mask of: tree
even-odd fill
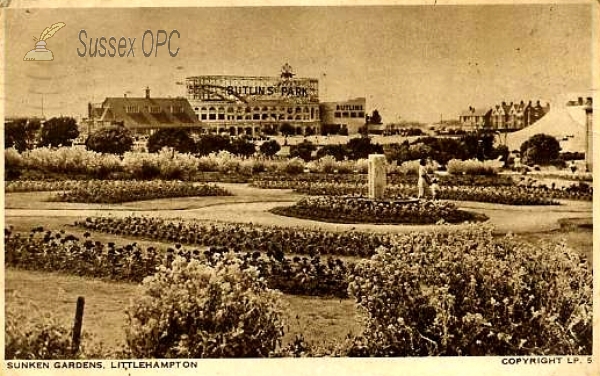
[[[75,119],[68,117],[54,117],[45,122],[41,129],[40,140],[40,146],[47,146],[55,147],[59,146],[71,146],[74,139],[79,136],[79,131]]]
[[[13,147],[20,152],[32,149],[35,143],[37,134],[41,127],[41,122],[37,119],[20,118],[13,121],[5,123],[5,148]]]
[[[547,165],[552,163],[551,162],[559,157],[561,148],[559,143],[554,137],[544,134],[536,134],[523,143],[520,148],[521,155],[524,163],[529,164]]]
[[[222,150],[230,151],[231,143],[229,137],[217,135],[210,134],[201,136],[196,145],[196,152],[201,155],[207,155],[214,152],[218,152]]]
[[[280,127],[280,129],[279,130],[282,135],[287,136],[291,136],[295,134],[296,130],[291,124],[287,123],[283,123]]]
[[[377,109],[376,109],[371,113],[373,114],[369,117],[369,121],[368,124],[373,124],[375,125],[382,124],[382,119]]]
[[[234,139],[231,143],[229,151],[234,154],[244,156],[250,156],[256,152],[256,147],[254,143],[250,142],[240,136],[239,138]]]
[[[154,153],[159,151],[165,147],[170,147],[179,152],[184,153],[190,153],[195,151],[195,143],[186,129],[178,128],[167,128],[165,129],[161,129],[157,131],[149,137],[147,144],[148,152]]]
[[[494,136],[490,134],[470,134],[463,136],[460,140],[465,154],[461,159],[469,159],[474,158],[483,159],[488,158],[486,159],[492,158],[493,154],[494,146],[493,148],[494,140]]]
[[[370,137],[359,137],[350,139],[347,144],[348,154],[349,159],[355,159],[368,158],[368,154],[382,154],[383,150],[382,146],[378,144],[372,144]]]
[[[311,142],[306,140],[298,144],[290,147],[290,157],[299,157],[305,161],[309,161],[312,157],[312,152],[316,150],[316,146]]]
[[[340,145],[328,144],[330,145],[325,145],[317,151],[317,160],[327,155],[333,156],[337,160],[342,160],[348,156],[348,151],[345,145]]]
[[[271,140],[264,142],[260,147],[260,152],[266,156],[271,157],[281,150],[281,146],[279,144],[276,140]]]
[[[127,128],[120,126],[107,126],[99,129],[93,132],[86,140],[86,148],[95,152],[116,154],[121,155],[128,151],[130,151],[133,145],[133,138],[130,132]]]

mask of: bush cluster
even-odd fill
[[[182,257],[175,258],[170,268],[160,267],[156,273],[144,280],[140,294],[136,297],[127,311],[126,341],[133,358],[205,358],[238,357],[266,357],[279,345],[283,334],[282,309],[278,294],[268,288],[255,268],[249,267],[234,253],[228,252],[223,254],[210,265],[196,260],[189,261]]]
[[[502,166],[502,162],[495,161],[490,161],[468,160],[464,161],[455,159],[453,159],[447,162],[447,169],[449,173],[454,174],[482,175],[495,175]]]
[[[7,305],[5,312],[5,359],[32,360],[82,359],[97,358],[106,358],[107,352],[103,349],[101,344],[95,342],[92,336],[87,333],[82,333],[80,345],[77,352],[73,353],[72,329],[55,319],[50,312],[41,312],[29,306],[28,314],[24,314],[24,310],[19,310]]]
[[[369,260],[362,261],[356,265],[351,275],[349,288],[357,303],[367,314],[365,331],[355,347],[357,351],[377,356],[480,355],[541,355],[590,354],[592,347],[592,275],[585,260],[576,253],[562,245],[539,244],[531,245],[512,238],[493,239],[491,228],[474,228],[441,235],[431,232],[417,237],[407,236],[392,247],[383,248]]]

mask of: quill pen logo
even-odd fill
[[[66,24],[62,22],[58,22],[47,28],[41,34],[39,39],[34,37],[35,42],[36,40],[35,48],[27,53],[24,57],[23,61],[53,61],[53,52],[46,48],[46,40],[52,37],[55,33],[66,25]]]

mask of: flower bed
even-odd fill
[[[20,180],[16,181],[7,181],[5,184],[5,193],[18,192],[29,192],[52,191],[64,191],[74,189],[82,185],[87,183],[87,181],[71,180],[45,181],[27,180]]]
[[[45,231],[41,227],[33,229],[28,235],[15,234],[9,228],[5,232],[5,266],[23,269],[49,271],[127,282],[140,283],[146,277],[154,274],[159,266],[169,267],[177,255],[189,260],[194,259],[209,263],[218,259],[221,255],[230,251],[224,247],[211,247],[202,251],[198,249],[186,249],[180,245],[163,250],[152,247],[143,248],[135,243],[119,246],[112,243],[107,244],[87,238],[83,242],[75,236],[59,232]],[[311,257],[285,257],[282,251],[273,250],[265,253],[257,252],[235,252],[237,256],[244,260],[246,267],[257,268],[261,277],[265,278],[269,287],[286,293],[299,295],[347,297],[347,271],[352,264],[338,259],[329,258],[323,261],[318,255]]]
[[[373,255],[377,248],[383,245],[389,244],[394,235],[352,231],[334,232],[300,228],[289,228],[273,226],[263,226],[254,224],[202,222],[187,222],[183,223],[167,219],[147,217],[89,217],[84,220],[78,221],[74,224],[87,230],[131,237],[148,238],[161,241],[178,243],[197,246],[206,246],[210,245],[226,247],[239,252],[251,252],[297,254],[313,256],[318,255],[332,255],[364,257]]]
[[[464,186],[441,186],[438,192],[438,199],[461,201],[469,201],[513,205],[559,205],[554,199],[591,199],[592,195],[575,190],[555,190],[527,187],[500,187]],[[326,196],[367,195],[368,187],[365,183],[299,182],[283,181],[279,182],[269,181],[261,185],[265,188],[293,189],[299,193],[314,196]],[[405,199],[417,196],[418,192],[416,185],[398,184],[400,185],[387,185],[385,193],[386,197],[397,199]]]
[[[388,224],[434,224],[440,221],[451,223],[461,223],[467,221],[477,221],[486,220],[488,217],[457,209],[452,203],[427,201],[409,201],[405,202],[395,201],[373,201],[363,197],[347,196],[321,196],[306,198],[289,207],[277,207],[270,211],[276,214],[293,217],[339,223],[365,223]]]
[[[252,181],[251,185],[260,188],[288,188],[286,184],[319,183],[368,183],[368,174],[315,173],[291,174],[280,174],[262,173],[253,175]],[[514,185],[513,179],[509,176],[503,175],[492,176],[470,175],[436,175],[442,186],[482,186],[487,187],[506,186],[510,186]],[[387,183],[391,185],[416,185],[417,177],[415,176],[396,173],[387,173]]]
[[[205,184],[196,184],[188,182],[168,181],[80,181],[75,183],[65,184],[63,186],[64,191],[51,198],[51,201],[79,203],[118,203],[165,198],[184,197],[207,196],[227,196],[232,195],[228,191],[218,186]],[[55,183],[42,183],[38,185],[53,188]]]

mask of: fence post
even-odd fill
[[[78,353],[80,344],[82,324],[83,315],[85,302],[84,297],[81,296],[77,298],[75,318],[73,329],[72,342],[72,352],[74,356]]]

